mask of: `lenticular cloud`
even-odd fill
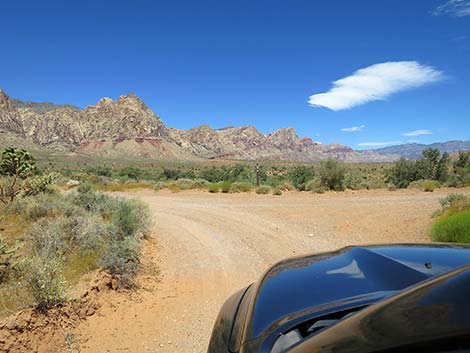
[[[358,70],[351,75],[333,82],[333,86],[328,92],[311,95],[308,101],[311,106],[316,107],[325,107],[335,111],[339,110],[348,109],[373,101],[386,99],[393,94],[399,92],[418,87],[434,82],[442,80],[444,76],[442,72],[435,69],[429,66],[422,65],[415,61],[402,61],[398,62],[387,62],[377,64],[364,68]]]

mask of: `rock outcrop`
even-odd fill
[[[230,127],[216,130],[207,125],[187,130],[167,128],[156,114],[139,98],[134,94],[119,97],[116,101],[109,98],[103,98],[95,105],[82,109],[69,105],[57,105],[50,103],[21,102],[10,98],[7,94],[0,90],[0,132],[12,134],[44,148],[68,151],[97,156],[106,156],[114,158],[136,158],[190,160],[208,159],[279,160],[290,160],[306,162],[312,162],[331,157],[350,162],[365,162],[388,161],[390,157],[377,154],[373,152],[358,152],[347,146],[335,144],[326,146],[307,137],[299,137],[293,128],[284,128],[268,134],[261,134],[254,126]]]

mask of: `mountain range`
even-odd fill
[[[434,148],[439,149],[442,153],[445,152],[451,154],[461,150],[470,150],[470,140],[462,141],[455,140],[451,141],[443,142],[438,142],[430,144],[426,144],[410,143],[408,144],[396,145],[373,150],[382,155],[399,155],[406,158],[411,159],[416,159],[420,158],[424,149],[429,148]]]
[[[26,102],[10,98],[4,91],[0,90],[0,142],[21,141],[29,146],[48,151],[60,151],[97,157],[126,158],[193,161],[212,159],[251,160],[286,160],[304,162],[314,162],[328,158],[335,158],[348,162],[383,162],[394,161],[402,155],[412,158],[416,157],[421,144],[408,148],[404,145],[386,148],[374,151],[356,151],[347,146],[339,144],[326,145],[315,141],[308,137],[299,137],[294,128],[284,128],[268,134],[262,134],[253,126],[229,127],[215,130],[206,124],[186,131],[165,126],[161,119],[135,94],[124,95],[115,100],[103,98],[95,105],[81,109],[72,105],[58,105],[51,103]],[[469,149],[470,140],[467,144],[454,146]]]

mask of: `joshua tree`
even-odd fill
[[[0,181],[0,201],[5,204],[13,201],[15,197],[19,195],[21,191],[21,187],[19,179],[25,179],[33,173],[35,169],[35,161],[31,154],[25,150],[12,147],[7,147],[2,153],[0,161],[0,174],[7,177]]]

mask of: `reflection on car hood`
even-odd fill
[[[287,318],[291,319],[326,305],[365,298],[377,301],[424,280],[443,274],[470,263],[470,248],[461,246],[435,245],[397,245],[393,246],[350,247],[335,252],[292,259],[281,262],[272,267],[257,284],[249,313],[244,341],[259,337],[267,330],[280,325]]]

